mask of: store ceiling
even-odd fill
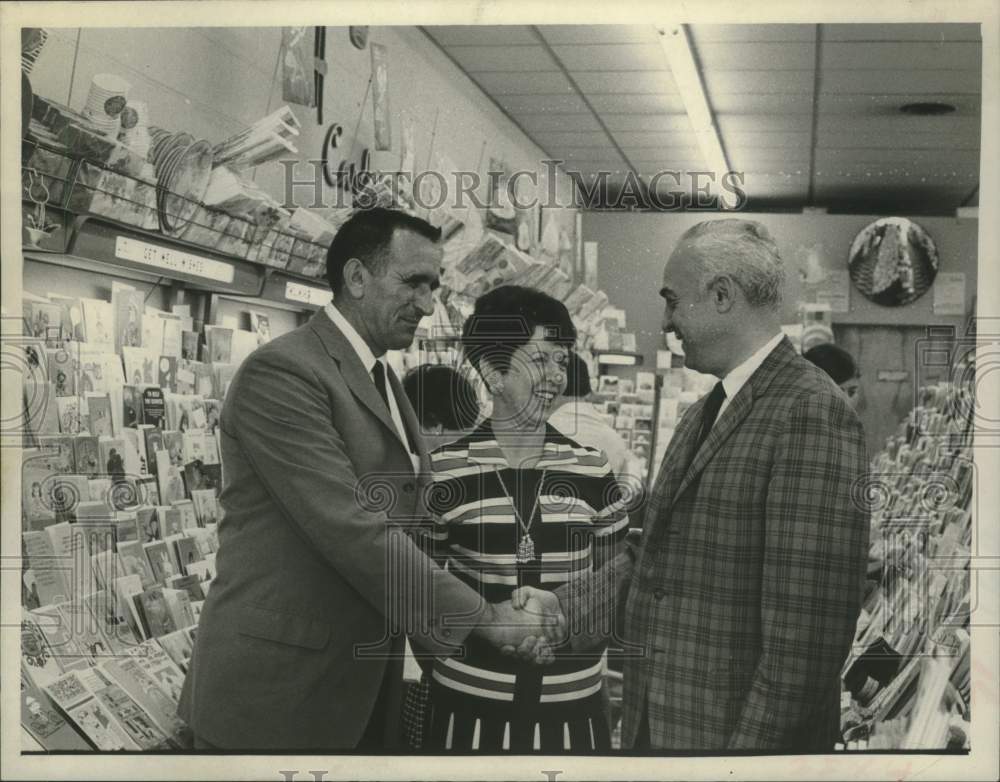
[[[981,91],[981,35],[977,24],[691,25],[687,32],[730,168],[745,173],[750,209],[787,211],[823,206],[833,212],[924,214],[952,214],[957,207],[978,205]],[[423,30],[549,157],[563,160],[589,183],[602,170],[611,171],[610,201],[630,170],[647,181],[658,170],[696,171],[706,167],[654,26],[440,26]],[[953,104],[955,112],[939,116],[911,116],[899,109],[915,101]],[[661,190],[676,189],[675,179],[665,178]]]

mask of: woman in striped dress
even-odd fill
[[[434,487],[429,503],[433,518],[426,535],[436,558],[494,603],[509,600],[515,588],[527,586],[550,591],[614,556],[627,534],[628,520],[621,492],[602,452],[581,446],[545,423],[553,402],[564,391],[566,359],[575,341],[575,330],[565,305],[543,293],[518,286],[503,286],[481,297],[463,332],[463,348],[493,396],[493,412],[473,432],[432,452]],[[550,662],[542,666],[500,652],[470,636],[463,657],[435,658],[432,671],[432,711],[426,749],[433,751],[580,753],[610,750],[609,732],[602,707],[602,647],[575,653],[561,647],[544,655]]]

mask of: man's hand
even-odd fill
[[[523,587],[513,591],[512,600],[491,605],[490,609],[477,629],[478,633],[505,654],[515,655],[520,659],[540,664],[550,663],[554,658],[552,647],[564,641],[566,624],[557,597],[552,593],[530,587]]]
[[[501,648],[502,653],[515,656],[523,661],[538,664],[550,664],[554,659],[553,648],[564,642],[566,637],[566,622],[557,596],[551,592],[529,587],[521,587],[512,592],[511,603],[514,608],[527,614],[541,618],[542,632],[539,636],[526,636],[518,646],[506,645]]]

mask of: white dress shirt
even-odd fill
[[[784,336],[783,332],[779,332],[747,359],[728,373],[722,380],[726,396],[720,408],[716,421],[720,419],[730,402],[772,351],[776,348]]]
[[[364,340],[350,323],[330,301],[323,310],[344,335],[358,356],[375,386],[374,378],[372,371],[376,362],[382,363],[385,374],[387,393],[391,417],[402,443],[409,450],[407,434],[399,409],[392,385],[389,381],[389,369],[386,364],[384,356],[377,358]],[[410,452],[410,457],[416,474],[420,471],[420,462],[418,454]]]

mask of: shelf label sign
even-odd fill
[[[231,264],[195,255],[178,250],[135,240],[124,236],[116,236],[115,256],[121,259],[163,270],[182,273],[222,283],[230,283],[234,281],[235,270]]]
[[[290,301],[307,304],[319,307],[323,307],[333,299],[333,293],[329,290],[320,288],[291,281],[287,281],[285,289],[285,298]]]

